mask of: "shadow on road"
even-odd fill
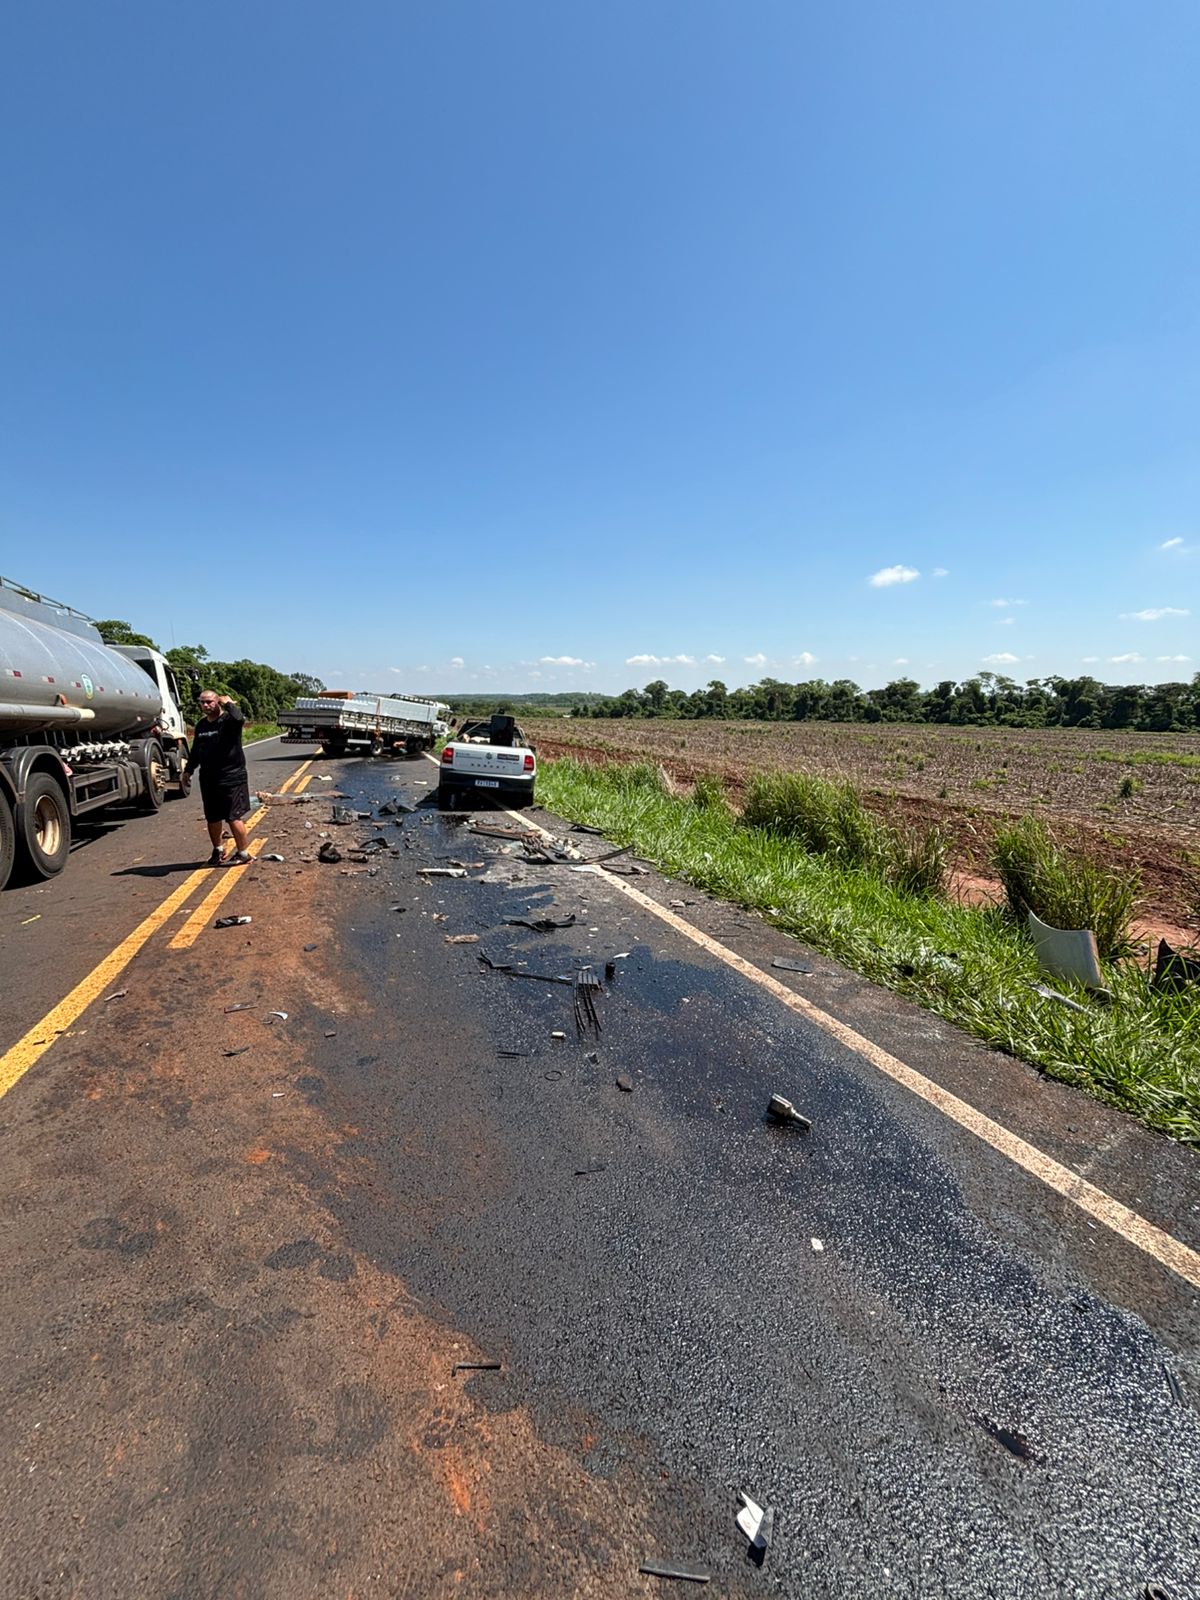
[[[113,872],[111,877],[137,876],[151,878],[158,878],[181,872],[190,872],[206,864],[206,858],[194,858],[186,862],[157,863],[127,867]]]

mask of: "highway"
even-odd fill
[[[684,1564],[729,1596],[1184,1597],[1200,1594],[1200,1199],[1199,1158],[798,947],[759,918],[619,859],[589,867],[609,846],[543,813],[473,812],[492,829],[541,828],[532,847],[435,810],[429,761],[328,761],[271,741],[250,749],[251,787],[284,795],[256,815],[252,867],[208,870],[198,797],[82,836],[61,879],[0,894],[0,1265],[4,1268],[1,1599],[677,1595],[700,1586],[638,1569]],[[742,1490],[775,1512],[773,1539],[759,1566],[734,1522]],[[764,1114],[772,1093],[791,1098],[812,1127],[776,1124]],[[333,826],[330,793],[369,818]],[[386,846],[354,862],[351,847],[379,837]],[[325,834],[344,859],[316,861]]]

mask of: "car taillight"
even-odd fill
[[[524,758],[524,770],[527,774],[533,772],[535,768],[535,757],[531,754],[526,754]]]
[[[451,746],[446,746],[443,750],[441,759],[443,764],[453,764],[454,753]]]

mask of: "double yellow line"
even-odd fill
[[[194,871],[97,965],[94,969],[0,1058],[0,1097],[7,1093],[51,1047],[60,1033],[65,1032],[122,972],[162,926],[186,904],[192,894],[215,868],[202,867]],[[213,912],[238,883],[248,867],[225,868],[217,885],[199,904],[169,945],[172,950],[192,948]],[[312,765],[311,760],[302,764],[281,786],[279,793],[289,793]],[[267,813],[264,806],[247,823],[248,831],[256,827]],[[256,839],[249,852],[257,856],[268,840]]]

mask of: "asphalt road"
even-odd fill
[[[693,1562],[711,1575],[709,1593],[805,1596],[1187,1596],[1200,1592],[1200,1372],[1196,1283],[948,1115],[937,1091],[958,1097],[1187,1248],[1200,1248],[1197,1158],[800,950],[757,919],[650,874],[629,880],[537,862],[430,809],[428,763],[317,762],[317,802],[271,807],[254,835],[287,859],[247,869],[215,910],[252,914],[250,927],[219,931],[191,916],[220,873],[204,880],[0,1099],[0,1256],[7,1285],[0,1460],[6,1504],[0,1596],[634,1595],[686,1591],[637,1571],[645,1560]],[[189,874],[204,842],[194,801],[110,832],[78,851],[58,884],[0,895],[0,962],[10,982],[0,1002],[0,1060]],[[934,1087],[924,1098],[735,968],[727,949],[898,1058]],[[739,1489],[775,1509],[775,1539],[760,1569],[733,1524]],[[399,795],[415,813],[331,828],[324,772],[364,811]],[[570,977],[586,963],[599,975],[598,1029],[577,1030],[574,987],[520,976]],[[306,861],[324,831],[341,847],[382,833],[392,847],[360,864]],[[254,785],[277,789],[300,759],[270,744],[254,752]],[[763,1116],[772,1092],[795,1100],[812,1129],[776,1127]],[[705,948],[621,888],[629,885],[713,941]],[[544,933],[511,922],[575,916],[573,926]],[[604,846],[539,817],[587,856]],[[781,955],[806,959],[811,974],[772,968]],[[452,1372],[457,1361],[500,1362],[494,1370]],[[465,862],[465,879],[421,875]]]

